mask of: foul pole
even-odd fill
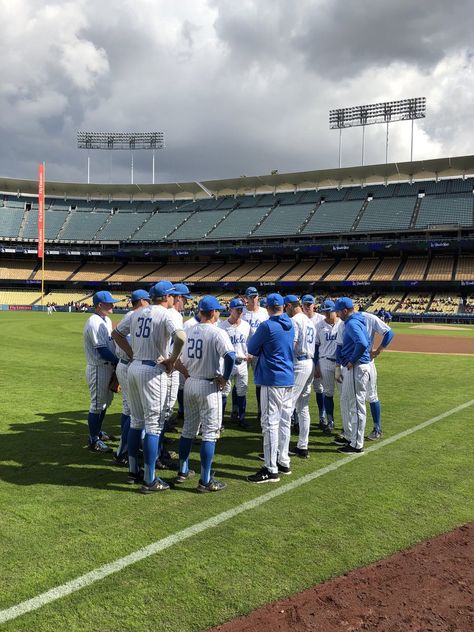
[[[38,257],[41,258],[41,306],[44,307],[44,279],[45,267],[44,244],[45,222],[45,164],[44,162],[39,165],[38,172]]]

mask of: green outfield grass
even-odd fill
[[[4,630],[133,631],[200,631],[263,604],[375,560],[474,519],[472,447],[465,438],[471,434],[474,405],[423,430],[355,460],[330,473],[138,563],[91,586],[4,625]],[[204,496],[194,493],[195,479],[162,495],[142,496],[124,483],[125,471],[112,465],[111,457],[86,450],[88,394],[85,382],[82,330],[87,314],[0,313],[3,338],[3,362],[1,366],[0,465],[0,503],[2,510],[0,537],[0,608],[7,608],[174,533],[271,491],[276,485],[251,486],[244,477],[260,467],[261,436],[256,422],[253,387],[249,401],[252,432],[238,431],[229,424],[217,447],[216,476],[229,485],[224,493]],[[378,361],[379,392],[383,407],[384,439],[474,398],[473,357],[465,356],[397,354],[382,354]],[[282,479],[278,486],[348,457],[338,454],[330,439],[316,430],[317,417],[314,400],[312,406],[311,458],[306,461],[292,459],[293,476]],[[120,403],[117,397],[103,427],[117,432],[120,416]],[[163,478],[171,480],[174,473],[165,471]]]
[[[392,323],[391,326],[395,332],[413,335],[438,336],[449,337],[463,337],[470,338],[474,337],[474,325],[451,325],[442,323],[438,325],[431,323]]]

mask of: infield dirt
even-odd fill
[[[421,353],[438,353],[461,354],[466,355],[474,354],[474,337],[468,337],[432,336],[422,335],[397,333],[389,347],[388,351],[418,352]]]

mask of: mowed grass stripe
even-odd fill
[[[260,506],[281,495],[287,493],[328,473],[334,471],[355,460],[361,458],[367,453],[374,452],[467,408],[474,404],[474,398],[458,406],[384,440],[367,448],[365,453],[352,455],[277,488],[259,497],[228,510],[142,548],[129,555],[102,566],[65,584],[56,587],[33,598],[6,609],[0,611],[0,623],[4,623],[15,619],[22,615],[36,610],[47,604],[55,601],[93,584],[108,576],[116,573],[127,567],[190,538],[210,528],[214,528],[236,516]]]

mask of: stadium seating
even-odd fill
[[[232,262],[234,263],[220,264],[217,269],[210,272],[207,270],[205,275],[201,278],[201,282],[216,282],[222,279],[232,272],[232,271],[237,269],[241,265],[237,262]]]
[[[294,265],[294,261],[282,261],[273,267],[266,273],[265,273],[259,278],[259,282],[275,282],[281,280],[285,275]]]
[[[452,193],[473,193],[474,189],[474,178],[469,178],[463,179],[457,178],[451,180],[448,184],[448,191]]]
[[[72,276],[71,281],[75,282],[80,281],[86,282],[95,281],[105,281],[109,276],[120,268],[122,264],[113,262],[109,263],[95,262],[86,263]]]
[[[47,257],[45,261],[44,279],[47,281],[67,281],[79,267],[80,263],[76,262],[54,261],[50,261]],[[34,274],[33,279],[36,280],[41,280],[42,274],[41,267],[39,267]]]
[[[320,280],[334,264],[334,260],[322,260],[315,263],[300,277],[299,282],[315,282]]]
[[[246,283],[252,283],[256,281],[259,281],[261,277],[271,270],[271,269],[275,267],[276,263],[274,262],[263,262],[256,267],[252,269],[252,271],[240,277],[239,281]]]
[[[437,293],[433,298],[427,310],[427,313],[457,314],[460,303],[460,297],[449,293]]]
[[[432,294],[428,292],[413,292],[407,294],[401,302],[396,310],[397,313],[403,313],[419,315],[425,313],[430,302]]]
[[[263,218],[269,209],[262,207],[250,207],[246,208],[239,208],[231,211],[221,223],[219,223],[215,229],[209,232],[207,238],[211,239],[230,238],[243,238],[249,235],[251,231]]]
[[[460,281],[470,281],[474,280],[474,256],[460,256],[458,260],[457,268],[455,276],[455,280]]]
[[[32,305],[40,301],[41,297],[41,291],[16,290],[0,289],[0,305]]]
[[[460,308],[459,306],[459,312],[465,314],[474,314],[474,295],[470,295],[465,297],[461,300]]]
[[[186,281],[191,276],[201,270],[204,270],[207,266],[206,262],[187,263],[179,262],[165,264],[155,273],[149,274],[140,281],[154,283],[161,279],[166,279],[175,282]]]
[[[224,216],[227,211],[223,210],[215,210],[211,211],[207,211],[197,212],[193,214],[180,226],[173,232],[169,234],[169,238],[173,240],[192,240],[204,238]]]
[[[397,308],[401,301],[404,295],[404,292],[400,292],[398,293],[394,293],[384,294],[377,297],[371,304],[367,311],[375,313],[382,309],[389,311],[392,313],[397,311]]]
[[[299,204],[291,206],[279,206],[273,209],[268,216],[252,234],[255,236],[268,236],[291,235],[295,235],[298,231],[304,221],[314,208],[314,204]]]
[[[139,213],[135,212],[131,213],[120,212],[110,216],[109,220],[99,231],[96,237],[96,239],[100,241],[107,240],[128,240],[137,230],[151,215],[143,212]]]
[[[473,225],[473,212],[474,208],[473,203],[474,198],[472,194],[471,195],[441,196],[426,196],[422,199],[416,223],[416,228],[424,228],[430,225],[449,224],[459,224],[465,226],[469,226]]]
[[[373,274],[371,278],[372,281],[390,281],[395,279],[395,276],[401,262],[400,258],[390,258],[384,258]]]
[[[369,201],[360,221],[356,229],[357,232],[368,232],[380,230],[403,230],[409,228],[411,219],[417,198],[402,198],[391,197],[393,198],[374,199]]]
[[[208,263],[205,267],[198,271],[186,277],[186,282],[198,282],[200,281],[209,274],[217,273],[223,266],[223,262],[216,262],[214,263]]]
[[[362,206],[362,201],[357,200],[355,201],[327,202],[320,205],[302,231],[302,234],[319,233],[323,234],[328,233],[349,232]]]
[[[57,239],[58,234],[65,221],[68,211],[62,210],[57,210],[53,211],[45,210],[45,232],[44,236],[46,240],[53,240]],[[21,237],[24,239],[38,239],[38,208],[32,208],[25,213],[25,221]]]
[[[73,211],[68,216],[63,226],[58,235],[58,239],[63,240],[68,240],[89,241],[93,240],[98,231],[108,219],[109,213],[92,211],[94,212]]]
[[[86,303],[90,305],[92,304],[92,292],[83,290],[82,291],[60,290],[52,290],[45,296],[45,303],[53,303],[59,306],[63,306],[71,303]]]
[[[301,276],[307,272],[314,264],[314,261],[304,260],[296,264],[290,271],[283,275],[281,280],[287,282],[294,282],[299,280]]]
[[[16,261],[9,260],[0,262],[0,279],[5,280],[26,280],[30,278],[39,260],[31,261],[26,261],[22,260]]]
[[[252,262],[246,263],[240,265],[232,271],[227,273],[224,277],[221,278],[221,281],[226,282],[236,282],[240,280],[243,276],[247,276],[250,272],[256,269],[259,264],[256,260]]]
[[[327,275],[324,280],[327,281],[341,281],[345,280],[348,275],[354,268],[357,262],[355,259],[345,259],[338,262],[331,270]]]
[[[137,231],[131,238],[132,241],[158,241],[166,238],[171,233],[190,216],[190,212],[175,211],[173,212],[158,212],[151,216],[149,220],[140,228]]]
[[[452,278],[454,263],[454,257],[440,257],[438,258],[433,258],[430,263],[428,271],[426,276],[426,280],[431,281],[450,281]]]
[[[108,279],[108,282],[137,282],[147,276],[155,273],[158,277],[160,267],[164,264],[157,263],[148,264],[140,263],[129,263],[119,270],[111,275]]]
[[[379,259],[362,259],[350,273],[347,277],[347,280],[354,281],[368,281],[370,277],[379,263]]]
[[[409,281],[414,280],[423,280],[427,265],[428,261],[424,258],[418,258],[408,258],[399,276],[399,280],[403,281],[405,280]]]
[[[4,237],[13,238],[18,237],[24,214],[24,203],[21,208],[11,207],[0,207],[0,237]]]

